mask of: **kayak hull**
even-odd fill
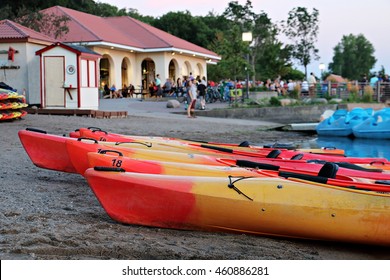
[[[299,182],[293,182],[277,178],[252,178],[235,181],[227,178],[156,175],[118,172],[97,171],[91,168],[86,171],[85,176],[92,190],[109,216],[120,223],[179,229],[234,232],[308,239],[328,240],[390,246],[390,200],[388,195],[346,189],[322,185],[315,186]]]

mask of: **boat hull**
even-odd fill
[[[255,178],[233,181],[227,178],[155,175],[118,172],[97,171],[91,168],[85,172],[85,176],[92,190],[109,216],[120,223],[179,229],[219,231],[300,238],[372,244],[390,246],[390,200],[388,195],[346,189],[322,185],[315,186],[299,182],[293,182],[277,178]]]

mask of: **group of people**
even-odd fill
[[[301,94],[307,94],[312,97],[316,96],[317,79],[313,72],[311,72],[309,77],[307,80],[299,81],[295,81],[291,79],[287,80],[282,80],[279,75],[273,82],[270,78],[264,83],[260,82],[260,86],[263,86],[267,88],[267,90],[276,91],[279,95],[283,96],[296,90],[299,88]]]
[[[184,97],[186,100],[187,107],[186,109],[188,118],[196,118],[195,113],[195,108],[197,99],[201,100],[200,101],[200,108],[204,110],[206,105],[205,98],[207,86],[206,78],[204,76],[202,79],[199,77],[195,78],[190,72],[190,75],[182,78],[177,78],[175,82],[171,78],[167,78],[163,85],[159,74],[157,74],[154,80],[150,83],[148,87],[150,96],[155,98],[170,97]]]
[[[104,98],[115,98],[132,97],[134,93],[135,89],[135,87],[131,84],[128,86],[127,87],[125,83],[122,88],[123,89],[117,89],[114,83],[110,88],[107,84],[105,84],[103,89],[104,91]]]

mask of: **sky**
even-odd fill
[[[389,32],[390,18],[389,14],[390,6],[390,0],[349,0],[351,1],[341,0],[252,0],[253,12],[258,13],[265,12],[274,23],[287,19],[288,14],[293,8],[300,7],[306,7],[310,13],[314,7],[319,11],[319,30],[318,39],[316,46],[319,50],[320,59],[311,63],[308,67],[308,73],[313,72],[319,76],[320,74],[319,65],[323,63],[327,66],[332,60],[333,54],[333,49],[341,40],[343,36],[351,34],[356,35],[363,34],[368,41],[374,46],[375,51],[374,56],[378,59],[373,71],[380,71],[382,64],[388,74],[390,71],[390,36]],[[141,15],[149,15],[155,17],[161,16],[171,11],[190,11],[193,16],[206,16],[210,10],[217,14],[222,14],[232,0],[199,0],[193,1],[171,0],[99,0],[102,2],[117,6],[119,9],[124,8],[130,8],[137,9]],[[246,0],[238,0],[239,4],[245,5]],[[304,68],[296,64],[297,68],[301,70]],[[282,41],[288,40],[281,37]]]

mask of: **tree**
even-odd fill
[[[200,46],[207,47],[210,41],[210,39],[214,39],[215,33],[211,32],[209,26],[205,24],[203,20],[199,17],[192,16],[190,12],[186,11],[187,12],[169,12],[158,18],[153,21],[153,26],[169,33],[180,38],[188,41]]]
[[[311,14],[303,7],[297,7],[290,11],[288,15],[288,18],[286,23],[283,22],[284,27],[284,31],[287,37],[293,42],[292,47],[292,56],[299,61],[300,64],[304,66],[305,70],[305,77],[307,77],[307,65],[311,63],[312,59],[319,60],[318,50],[315,46],[319,29],[318,21],[319,11],[314,8]]]
[[[361,34],[357,35],[357,36],[351,34],[347,36],[343,35],[341,42],[337,44],[334,48],[334,53],[332,61],[328,67],[331,72],[352,80],[356,80],[360,79],[362,75],[368,75],[375,64],[377,59],[373,55],[375,50],[372,44]]]
[[[272,22],[266,13],[261,13],[260,15],[256,15],[253,30],[253,42],[251,48],[252,60],[252,64],[254,67],[254,76],[253,80],[258,79],[264,80],[269,79],[273,79],[278,76],[285,76],[291,69],[290,61],[291,53],[291,47],[288,45],[283,45],[278,39],[279,31],[280,31],[276,24],[272,23]]]
[[[242,42],[242,35],[243,31],[252,31],[253,27],[254,15],[251,1],[247,0],[245,6],[238,4],[238,1],[233,1],[228,4],[228,6],[222,15],[224,17],[228,20],[223,30],[220,31],[218,35],[217,40],[212,43],[212,49],[222,56],[222,59],[214,69],[220,75],[224,75],[218,78],[225,78],[229,77],[235,80],[245,78],[245,68],[250,69],[250,66],[246,58],[248,51],[248,47],[247,42]]]
[[[66,16],[57,15],[53,13],[47,13],[29,10],[24,6],[20,6],[15,15],[16,17],[14,21],[22,25],[41,33],[56,39],[67,33],[69,30],[67,23],[70,19]]]

